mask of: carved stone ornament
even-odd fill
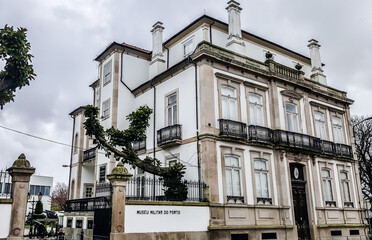
[[[31,167],[30,163],[26,158],[26,156],[22,153],[18,158],[18,159],[14,161],[13,165],[9,168],[7,170],[12,177],[14,175],[12,174],[30,175],[31,175],[35,172],[35,168]]]
[[[299,100],[303,98],[303,95],[292,90],[284,90],[280,92],[281,94],[290,98],[291,98]]]
[[[111,174],[107,175],[107,177],[109,180],[112,179],[123,179],[127,180],[131,178],[130,177],[134,176],[133,175],[129,173],[127,169],[125,168],[123,163],[121,162],[119,162],[116,167],[112,170]]]
[[[16,236],[20,235],[21,229],[20,228],[16,228],[14,229],[13,230],[13,234]]]
[[[18,158],[13,164],[12,167],[15,168],[29,168],[31,167],[30,163],[26,158],[24,154],[22,153]]]

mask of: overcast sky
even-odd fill
[[[97,64],[93,59],[113,41],[125,42],[151,51],[151,27],[158,19],[164,23],[164,41],[205,13],[227,23],[226,0],[110,0],[32,0],[26,1],[12,0],[0,0],[0,29],[6,24],[16,27],[24,27],[28,29],[28,38],[32,47],[34,69],[37,75],[31,85],[16,92],[15,102],[6,105],[0,112],[0,169],[10,166],[20,153],[25,153],[27,158],[36,169],[36,174],[54,176],[54,182],[68,182],[68,168],[61,168],[65,164],[70,164],[70,147],[37,139],[1,128],[5,127],[55,141],[71,145],[72,120],[68,114],[78,106],[92,103],[92,91],[88,86],[97,79]],[[347,0],[314,0],[310,1],[298,0],[240,0],[242,11],[242,29],[308,56],[307,40],[314,38],[320,41],[322,62],[327,65],[324,69],[330,86],[348,92],[348,97],[356,100],[351,109],[352,115],[371,115],[372,91],[372,69],[371,65],[372,43],[372,2],[368,0],[351,1]]]

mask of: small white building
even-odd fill
[[[43,209],[46,210],[51,210],[51,196],[53,184],[53,177],[36,175],[32,175],[30,180],[29,195],[29,201],[27,205],[27,214],[31,212],[32,210],[32,205],[31,201],[34,200],[35,202],[33,207],[35,208],[36,204],[36,201],[38,201],[38,196],[40,192],[42,196],[41,200],[43,204]]]

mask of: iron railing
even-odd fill
[[[249,125],[248,128],[248,140],[251,141],[256,141],[269,143],[273,143],[273,131],[270,129],[265,127],[253,125]]]
[[[340,156],[352,158],[353,156],[352,147],[344,144],[337,144],[336,142],[335,146],[336,148],[336,154]]]
[[[96,147],[89,149],[84,151],[83,154],[83,162],[88,161],[95,158],[96,156]]]
[[[227,196],[227,202],[233,201],[235,203],[244,203],[244,197],[242,196]]]
[[[224,119],[219,119],[219,123],[220,135],[223,136],[230,136],[240,138],[247,139],[247,125],[244,123],[232,120]]]
[[[0,198],[10,199],[12,196],[12,179],[8,172],[4,170],[0,170]]]
[[[110,183],[108,182],[101,182],[103,183],[96,182],[95,192],[95,196],[98,197],[111,196],[111,194],[112,188]]]
[[[182,140],[182,125],[176,124],[175,125],[169,126],[161,129],[157,131],[157,144],[160,145],[164,144],[178,140]]]
[[[318,138],[303,134],[281,130],[274,130],[274,143],[280,145],[281,145],[298,148],[305,149],[317,152],[320,152],[320,139]]]
[[[197,181],[184,180],[181,184],[177,181],[173,182],[167,182],[167,186],[164,186],[164,181],[159,178],[154,180],[153,178],[139,177],[133,177],[128,181],[127,186],[127,194],[126,196],[127,200],[135,200],[158,201],[175,201],[196,202],[200,202],[204,201],[204,192],[206,185],[205,183]],[[170,188],[182,188],[185,186],[187,190],[187,195],[185,198],[181,195],[179,199],[171,199],[167,198],[165,192]]]
[[[108,196],[106,197],[86,198],[80,199],[67,200],[65,206],[65,211],[68,212],[74,212],[89,211],[93,211],[96,209],[102,209],[111,208],[111,197]]]
[[[146,150],[146,139],[141,140],[143,141],[139,141],[133,142],[133,149],[137,152],[144,150]]]

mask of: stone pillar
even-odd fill
[[[321,45],[317,43],[319,42],[318,41],[314,39],[312,39],[308,41],[309,43],[308,45],[310,53],[311,63],[312,64],[311,79],[316,81],[322,84],[327,85],[327,81],[326,77],[323,72],[321,60],[320,55],[320,51],[319,49]]]
[[[110,240],[116,240],[121,239],[121,240],[125,239],[124,235],[125,225],[125,208],[126,190],[127,182],[133,175],[129,173],[122,162],[119,162],[116,167],[112,170],[111,174],[107,175],[108,180],[111,182],[112,188],[112,208],[111,225],[111,229]]]
[[[35,168],[31,167],[29,162],[26,158],[24,154],[21,154],[11,167],[7,170],[12,177],[12,204],[10,224],[9,231],[8,240],[18,240],[23,239],[25,218],[29,185],[31,175],[35,172]]]
[[[152,57],[151,62],[149,68],[149,79],[151,79],[160,73],[166,70],[166,64],[163,53],[163,44],[162,40],[163,36],[163,29],[164,31],[163,23],[158,21],[153,25],[153,29],[151,30],[152,34],[152,41],[153,45],[152,50]]]
[[[228,42],[226,46],[229,50],[242,54],[246,53],[245,52],[245,45],[242,38],[241,23],[240,13],[242,9],[239,5],[241,4],[233,0],[228,1],[228,7],[225,8],[228,12]]]

